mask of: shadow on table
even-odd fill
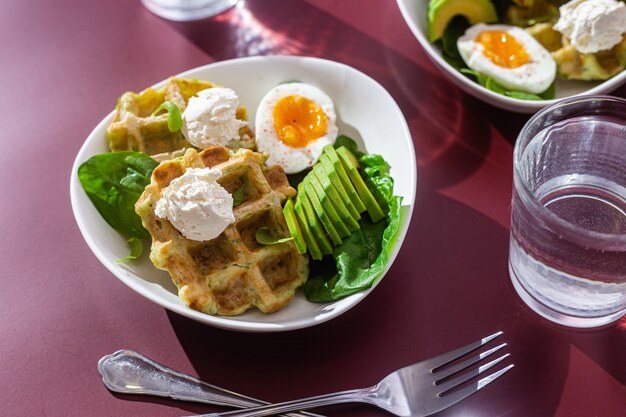
[[[438,188],[460,181],[470,175],[481,165],[490,145],[490,131],[484,113],[490,109],[462,92],[440,75],[415,41],[415,56],[412,60],[385,46],[385,40],[376,39],[350,26],[333,16],[305,2],[291,2],[277,0],[247,1],[243,6],[208,21],[170,23],[173,27],[217,61],[241,56],[282,54],[316,56],[345,63],[371,76],[384,86],[395,99],[407,120],[414,140],[418,166],[445,167],[432,175]],[[402,23],[396,10],[396,21],[390,13],[381,17],[387,26]]]
[[[232,332],[206,326],[170,312],[168,316],[181,345],[201,379],[220,386],[270,401],[278,401],[371,385],[396,368],[433,356],[500,330],[506,333],[500,342],[507,342],[515,368],[499,381],[447,411],[440,416],[468,415],[549,417],[555,414],[568,372],[571,335],[546,326],[524,307],[511,288],[507,269],[508,231],[480,213],[433,191],[431,195],[418,198],[415,217],[402,250],[387,276],[364,301],[340,317],[314,327],[285,333],[253,334]],[[365,405],[341,409],[341,416],[381,415]]]
[[[218,61],[241,56],[281,54],[318,56],[346,63],[372,76],[390,92],[404,113],[412,133],[419,169],[429,177],[428,187],[418,186],[415,214],[402,251],[384,281],[361,304],[332,321],[308,329],[276,334],[246,334],[211,328],[168,311],[169,318],[183,348],[201,379],[211,383],[274,402],[373,384],[393,369],[440,353],[500,329],[504,331],[516,367],[499,382],[476,394],[440,416],[469,415],[549,417],[556,413],[567,375],[572,343],[623,384],[625,360],[616,364],[624,333],[610,328],[590,336],[549,326],[527,309],[515,294],[508,277],[508,231],[477,211],[437,193],[438,189],[460,182],[479,169],[490,149],[493,128],[512,145],[528,117],[493,108],[461,92],[439,74],[416,43],[415,59],[410,59],[308,3],[268,0],[245,2],[246,8],[230,11],[212,22],[171,23],[177,30]],[[370,415],[369,407],[342,408],[342,415]]]

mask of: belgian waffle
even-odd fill
[[[119,98],[113,119],[107,130],[107,136],[111,151],[139,151],[151,155],[170,154],[178,150],[192,147],[180,131],[170,132],[167,125],[167,115],[164,111],[156,115],[151,115],[163,101],[170,101],[177,105],[183,113],[190,98],[202,90],[218,86],[209,82],[171,77],[162,88],[157,90],[149,88],[140,93],[126,92]],[[239,130],[239,140],[234,140],[227,145],[231,148],[242,148],[255,149],[254,133],[247,124]],[[237,118],[247,121],[247,112],[245,107],[241,106],[237,110]]]
[[[572,80],[606,80],[626,69],[626,37],[623,37],[621,42],[615,45],[611,49],[592,53],[581,53],[573,46],[567,38],[553,28],[553,24],[549,22],[536,24],[526,29],[531,35],[549,51],[557,64],[559,74],[562,78]]]
[[[293,241],[272,245],[259,245],[255,238],[256,230],[266,226],[273,237],[280,238],[290,236],[282,211],[282,203],[297,193],[288,183],[282,167],[274,166],[269,168],[265,166],[266,155],[244,149],[233,151],[223,147],[211,147],[199,153],[192,149],[187,150],[182,157],[162,162],[153,172],[151,181],[136,204],[136,210],[152,237],[150,259],[157,268],[168,271],[178,290],[179,297],[191,308],[212,315],[237,315],[254,306],[266,313],[281,309],[291,301],[297,288],[305,283],[308,275],[308,257],[298,254]],[[212,167],[220,169],[223,175],[217,181],[232,195],[243,186],[243,203],[234,208],[235,222],[227,227],[223,233],[213,240],[199,242],[186,239],[166,220],[155,216],[154,209],[164,190],[172,180],[183,174],[187,168],[197,168]]]

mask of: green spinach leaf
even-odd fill
[[[473,78],[477,83],[486,88],[499,94],[514,98],[526,100],[547,100],[555,98],[555,83],[553,82],[547,90],[540,94],[536,94],[513,90],[510,90],[498,83],[490,77],[476,71],[466,68],[461,68],[460,72]]]
[[[156,115],[165,109],[168,113],[167,119],[168,129],[171,132],[175,132],[180,130],[182,126],[182,115],[180,110],[177,105],[170,101],[164,101],[151,115]]]
[[[287,242],[293,240],[293,237],[280,238],[276,238],[270,235],[268,227],[260,227],[255,234],[255,238],[258,243],[262,245],[273,245]]]
[[[78,169],[78,175],[81,185],[100,214],[111,227],[128,237],[149,238],[149,233],[143,228],[140,217],[135,213],[134,206],[145,187],[150,181],[151,172],[159,164],[148,155],[138,152],[114,152],[96,155],[84,162]]]
[[[131,251],[129,255],[116,261],[118,263],[122,263],[127,261],[136,259],[140,257],[143,251],[143,243],[141,239],[134,237],[132,237],[126,241]]]
[[[233,198],[233,207],[236,207],[242,204],[244,200],[245,196],[245,184],[243,184],[238,190],[234,192],[232,196]]]
[[[547,100],[554,99],[556,95],[556,85],[554,81],[547,90],[540,94],[539,95],[542,99]]]
[[[457,69],[460,69],[466,66],[459,52],[457,44],[458,38],[462,36],[467,28],[470,26],[466,18],[462,16],[455,16],[450,22],[446,28],[440,41],[439,40],[443,58],[452,66]]]
[[[360,229],[353,233],[334,249],[333,256],[336,265],[324,264],[321,272],[316,274],[309,279],[304,287],[304,292],[307,299],[313,302],[326,302],[336,300],[369,288],[377,281],[388,264],[395,237],[399,227],[401,215],[401,197],[397,196],[392,199],[388,221],[373,223],[364,215],[360,221]]]

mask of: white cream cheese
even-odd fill
[[[569,39],[572,46],[582,53],[593,53],[610,49],[621,41],[626,30],[626,7],[623,2],[614,0],[572,0],[559,8],[560,16],[558,22],[554,25],[554,29],[560,32]]]
[[[195,96],[191,97],[182,115],[183,121],[182,132],[189,142],[195,146],[202,149],[212,146],[226,146],[229,141],[239,138],[238,132],[241,127],[245,126],[246,122],[236,118],[236,111],[239,104],[239,98],[232,89],[215,87],[202,90]]]
[[[220,169],[202,168],[188,168],[183,175],[173,180],[164,190],[161,198],[156,204],[155,213],[158,217],[169,220],[175,228],[190,240],[201,241],[211,240],[219,236],[227,226],[235,221],[233,210],[233,197],[216,181],[221,175]]]

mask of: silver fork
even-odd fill
[[[243,410],[221,413],[204,414],[196,417],[254,417],[272,415],[297,410],[301,410],[342,403],[359,402],[377,406],[397,416],[404,417],[420,417],[427,416],[447,408],[483,388],[514,367],[513,363],[470,384],[463,385],[511,355],[507,353],[490,362],[468,370],[473,365],[506,346],[506,342],[482,353],[475,354],[462,361],[460,359],[504,333],[498,332],[468,345],[409,366],[399,369],[385,377],[381,382],[369,388],[350,390],[276,404],[272,404]]]

